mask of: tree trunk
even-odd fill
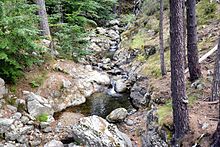
[[[218,93],[220,85],[220,43],[219,41],[217,52],[216,59],[216,60],[214,72],[213,79],[212,91],[212,95],[209,100],[210,101],[214,101],[219,99],[219,93]],[[220,41],[220,39],[218,40]]]
[[[173,137],[173,141],[175,142],[182,138],[188,131],[189,129],[189,120],[188,111],[187,107],[188,101],[186,94],[185,80],[184,71],[184,63],[183,42],[183,17],[182,4],[182,0],[170,0],[170,36],[171,40],[170,43],[171,55],[170,59],[171,63],[171,94],[172,100],[173,116],[173,120],[175,132]]]
[[[213,100],[218,100],[216,99],[220,100],[218,92],[218,90],[220,86],[220,78],[219,80],[220,76],[220,39],[219,37],[218,46],[216,61],[216,64],[214,76],[214,82],[213,87],[217,86],[215,87],[217,88],[211,89],[213,90],[212,92],[212,96],[213,98],[213,93],[215,93],[214,97],[215,99]],[[219,147],[220,145],[220,101],[219,103],[219,119],[216,132],[215,133],[215,141],[213,146],[215,147]]]
[[[184,27],[183,36],[183,44],[184,56],[184,60],[185,68],[187,68],[187,59],[186,44],[186,22],[185,11],[186,13],[185,8],[186,10],[185,4],[185,0],[183,0],[183,29]]]
[[[45,1],[43,0],[35,0],[36,4],[39,6],[38,13],[39,17],[40,15],[40,25],[41,33],[42,35],[50,38],[51,37],[50,32],[50,30],[48,22],[47,14],[45,5]]]
[[[194,81],[201,77],[201,73],[200,66],[198,60],[199,60],[198,56],[197,41],[197,31],[196,14],[196,9],[195,11],[196,5],[196,0],[187,0],[187,50],[188,64],[190,77],[190,81]]]
[[[159,31],[160,35],[159,34],[160,38],[160,60],[161,72],[162,76],[166,75],[166,70],[164,58],[164,49],[163,34],[163,14],[164,4],[163,0],[160,0],[160,23],[159,25],[160,29],[160,33]]]

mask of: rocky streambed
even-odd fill
[[[142,109],[149,107],[150,99],[150,92],[147,77],[140,75],[139,73],[141,62],[134,60],[137,53],[131,52],[126,52],[120,49],[120,37],[121,27],[118,20],[114,20],[108,23],[106,28],[98,28],[88,37],[92,44],[86,49],[97,53],[88,56],[77,63],[65,60],[57,60],[52,67],[53,71],[48,74],[43,84],[39,87],[35,93],[23,90],[23,97],[19,98],[9,94],[5,86],[4,81],[0,78],[0,93],[1,105],[0,126],[1,142],[0,146],[27,146],[63,147],[61,146],[75,147],[79,146],[112,147],[121,146],[119,147],[142,146],[168,146],[161,138],[155,122],[157,121],[156,116],[155,109]]]

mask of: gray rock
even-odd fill
[[[102,60],[103,64],[106,64],[111,62],[111,59],[110,58],[106,58]]]
[[[19,143],[27,143],[28,141],[28,137],[26,135],[22,135],[18,137],[17,140]]]
[[[5,83],[3,79],[1,77],[0,79],[0,99],[3,98],[3,97],[6,93],[7,91],[5,87]]]
[[[82,147],[82,146],[74,144],[75,143],[71,143],[67,145],[69,146],[67,147]]]
[[[51,140],[51,141],[44,145],[44,147],[64,147],[63,143],[60,141],[55,140]]]
[[[10,110],[12,110],[10,111],[15,113],[17,110],[17,108],[16,107],[11,105],[7,105],[7,108]]]
[[[130,95],[133,105],[137,108],[145,107],[148,106],[151,98],[151,96],[148,89],[148,79],[145,77],[140,77],[136,82],[131,89],[131,91]]]
[[[98,34],[104,35],[105,33],[106,35],[106,29],[105,29],[101,27],[97,27],[96,29]]]
[[[63,88],[69,88],[73,85],[72,84],[69,80],[64,80],[63,78],[62,82],[63,80]]]
[[[9,131],[11,132],[6,132],[5,135],[5,140],[7,140],[14,141],[18,139],[20,135],[18,131]]]
[[[119,26],[117,25],[115,25],[111,28],[114,29],[116,31],[120,30],[119,29]]]
[[[5,143],[5,146],[3,147],[16,147],[16,145],[9,143]]]
[[[26,133],[32,130],[34,130],[34,126],[33,125],[30,125],[26,126],[22,128],[19,130],[20,134],[28,134]]]
[[[50,126],[50,123],[46,122],[41,122],[40,124],[40,128],[43,129],[44,129],[49,126]]]
[[[35,139],[37,140],[31,141],[30,142],[31,147],[37,147],[41,144],[41,140],[39,139]]]
[[[156,114],[156,109],[154,108],[150,110],[147,114],[147,120],[146,124],[148,125],[148,128],[146,132],[142,134],[142,146],[151,147],[168,147],[168,145],[165,140],[161,137],[162,135],[160,133],[159,129],[159,125],[157,125],[157,123],[158,119],[156,115],[157,113]]]
[[[144,47],[145,53],[147,56],[150,56],[156,53],[156,47],[154,46],[146,46]]]
[[[45,133],[47,133],[52,132],[52,128],[51,127],[47,127],[42,131]]]
[[[99,52],[103,50],[97,45],[97,44],[93,42],[93,43],[90,44],[89,49],[93,50],[94,51]]]
[[[0,129],[2,126],[9,127],[14,123],[15,119],[1,118],[0,119]]]
[[[53,115],[54,111],[52,107],[46,99],[42,97],[31,92],[26,91],[25,90],[24,95],[27,101],[27,105],[28,111],[31,116],[36,117],[42,115],[42,114]]]
[[[201,80],[196,80],[195,82],[191,84],[191,87],[197,89],[202,90],[204,87],[204,82],[203,84]]]
[[[126,83],[128,82],[124,81],[126,80],[120,79],[116,81],[115,84],[115,91],[119,93],[120,93],[127,92],[125,91],[129,88],[127,88],[127,84]]]
[[[115,19],[116,20],[111,20],[109,23],[109,25],[114,26],[115,25],[119,25],[120,24],[119,20]]]
[[[107,121],[100,117],[94,115],[92,116],[81,118],[78,123],[79,124],[74,125],[72,128],[74,136],[75,139],[87,146],[104,147],[113,147],[117,146],[124,147],[132,147],[132,144],[128,136],[118,130],[118,129],[115,125],[111,124],[110,125]]]
[[[20,112],[16,112],[13,116],[12,118],[18,120],[21,118],[22,114]]]
[[[105,118],[110,122],[119,122],[124,120],[128,114],[127,110],[124,108],[118,108],[114,110]]]
[[[117,32],[113,30],[109,30],[108,32],[108,36],[114,41],[120,38],[120,36]]]
[[[26,116],[22,116],[21,118],[21,122],[25,124],[27,124],[29,122],[29,118]]]
[[[134,125],[134,121],[130,119],[126,119],[125,121],[126,125],[130,126]]]

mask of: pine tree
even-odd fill
[[[212,92],[212,100],[220,100],[219,98],[219,94],[218,92],[220,85],[220,78],[219,80],[220,76],[220,39],[219,37],[218,45],[217,54],[215,68],[214,78],[214,82]],[[219,119],[216,131],[214,135],[215,141],[214,140],[214,145],[212,146],[217,147],[219,147],[220,143],[220,101],[219,103]]]
[[[187,6],[187,50],[188,64],[190,77],[190,81],[194,81],[201,77],[201,73],[198,56],[197,41],[197,31],[196,14],[196,0],[187,0],[186,4]]]
[[[170,44],[171,54],[170,61],[171,59],[171,94],[172,98],[173,118],[174,128],[175,132],[173,138],[174,142],[178,141],[180,139],[186,134],[189,129],[189,119],[187,105],[188,102],[186,94],[185,80],[184,73],[184,66],[183,39],[183,17],[182,4],[182,0],[170,0],[170,36],[171,40]]]
[[[164,50],[163,35],[163,14],[164,4],[163,0],[160,0],[160,25],[159,23],[160,30],[159,34],[160,38],[160,60],[161,72],[162,76],[166,75],[166,70],[164,58]]]
[[[46,9],[45,2],[44,0],[35,0],[36,4],[39,6],[38,13],[39,17],[40,15],[40,28],[42,32],[41,32],[43,36],[45,36],[49,38],[50,40],[51,36],[51,35],[48,21]]]

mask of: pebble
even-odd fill
[[[25,124],[27,124],[29,122],[29,118],[26,116],[22,116],[21,118],[21,122]]]
[[[7,105],[7,108],[11,110],[13,112],[17,112],[17,108],[16,107],[11,105]]]
[[[43,129],[44,129],[49,126],[51,125],[47,122],[41,122],[40,124],[40,128]]]
[[[51,127],[47,127],[42,131],[46,133],[52,132],[52,128]]]
[[[126,125],[130,126],[134,125],[134,121],[130,119],[126,119],[125,121]]]
[[[16,140],[20,143],[24,143],[28,142],[28,139],[26,135],[22,135]]]
[[[12,118],[16,120],[19,120],[21,118],[22,114],[20,112],[16,112],[13,116]]]

